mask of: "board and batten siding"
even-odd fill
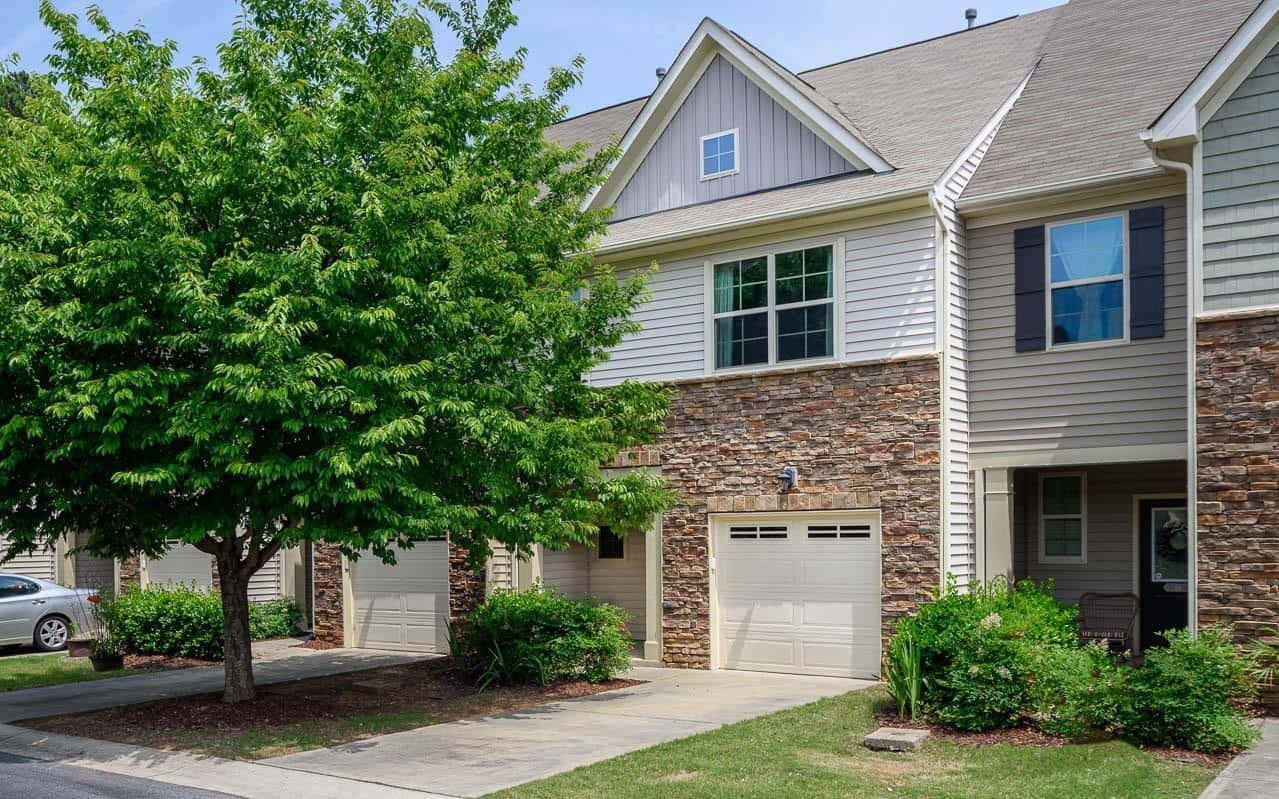
[[[715,56],[614,202],[617,220],[855,171],[847,161],[723,57]],[[733,129],[738,131],[736,174],[705,180],[701,179],[701,137]]]
[[[1279,304],[1279,46],[1265,57],[1202,128],[1203,189],[1203,309],[1213,311]]]
[[[934,352],[936,336],[935,222],[932,215],[847,230],[819,237],[781,240],[766,247],[770,253],[844,239],[844,359],[850,363]],[[590,381],[597,385],[613,385],[628,379],[651,383],[706,376],[706,264],[737,258],[732,250],[663,262],[647,282],[651,297],[631,315],[643,329],[625,338],[610,354],[610,359],[591,372]]]
[[[1123,446],[1135,447],[1186,442],[1186,387],[1185,314],[1186,305],[1184,200],[1179,196],[1069,215],[968,230],[969,370],[971,449],[975,456]],[[1165,207],[1165,333],[1163,338],[1035,352],[1016,353],[1014,337],[1013,235],[1014,229],[1156,205]]]
[[[1075,603],[1083,593],[1091,591],[1116,593],[1132,591],[1134,582],[1134,553],[1137,532],[1134,528],[1134,495],[1156,495],[1173,496],[1185,493],[1185,462],[1153,462],[1085,468],[1087,485],[1087,563],[1039,563],[1039,474],[1057,471],[1076,472],[1080,469],[1017,470],[1014,476],[1014,568],[1016,578],[1053,579],[1057,599]]]

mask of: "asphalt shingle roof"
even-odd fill
[[[926,191],[984,126],[1034,66],[1042,41],[1060,10],[1060,6],[800,73],[796,76],[833,103],[896,170],[885,174],[859,174],[791,186],[613,222],[602,245],[608,248],[631,246],[656,236],[693,234],[704,227],[748,221],[753,217],[830,204],[850,204],[914,190]],[[567,143],[586,141],[596,149],[612,138],[621,138],[648,98],[640,98],[564,121],[546,131],[549,137]]]
[[[1073,0],[1060,10],[1044,42],[1039,68],[1003,124],[963,196],[965,202],[977,202],[984,196],[1156,166],[1139,135],[1193,79],[1258,4],[1258,0]]]

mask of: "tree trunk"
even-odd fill
[[[226,568],[219,556],[218,561],[219,578],[224,618],[224,687],[223,702],[235,703],[253,699],[256,694],[253,672],[249,619],[248,580],[240,575],[241,569],[234,567]]]

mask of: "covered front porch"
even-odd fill
[[[1186,464],[1183,460],[1155,462],[985,469],[978,473],[984,516],[979,529],[979,572],[988,578],[1003,574],[1012,579],[1053,580],[1057,599],[1077,604],[1086,595],[1133,595],[1137,609],[1127,646],[1137,651],[1158,640],[1158,631],[1188,626],[1193,585],[1190,566],[1192,541],[1186,504]]]

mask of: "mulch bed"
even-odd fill
[[[160,655],[141,655],[127,654],[124,659],[124,668],[152,671],[162,671],[182,669],[192,667],[216,665],[220,665],[222,661]]]
[[[1033,728],[1023,727],[976,732],[960,730],[948,725],[906,721],[891,710],[883,710],[875,713],[875,723],[881,727],[924,729],[930,730],[930,737],[959,744],[978,746],[989,746],[1003,744],[1027,747],[1050,748],[1060,747],[1070,743],[1082,743],[1111,740],[1111,736],[1100,732],[1093,738],[1072,740],[1064,737],[1049,735]],[[1176,748],[1140,746],[1143,751],[1183,763],[1220,767],[1226,765],[1234,756],[1229,754],[1213,755]]]
[[[164,731],[205,731],[229,733],[276,728],[310,720],[340,720],[354,715],[422,711],[438,722],[494,714],[635,685],[641,681],[618,679],[596,685],[583,681],[563,681],[544,686],[499,686],[480,692],[471,679],[458,668],[450,657],[258,687],[256,700],[227,706],[218,693],[171,699],[92,712],[25,721],[22,725],[46,731],[165,748]]]

